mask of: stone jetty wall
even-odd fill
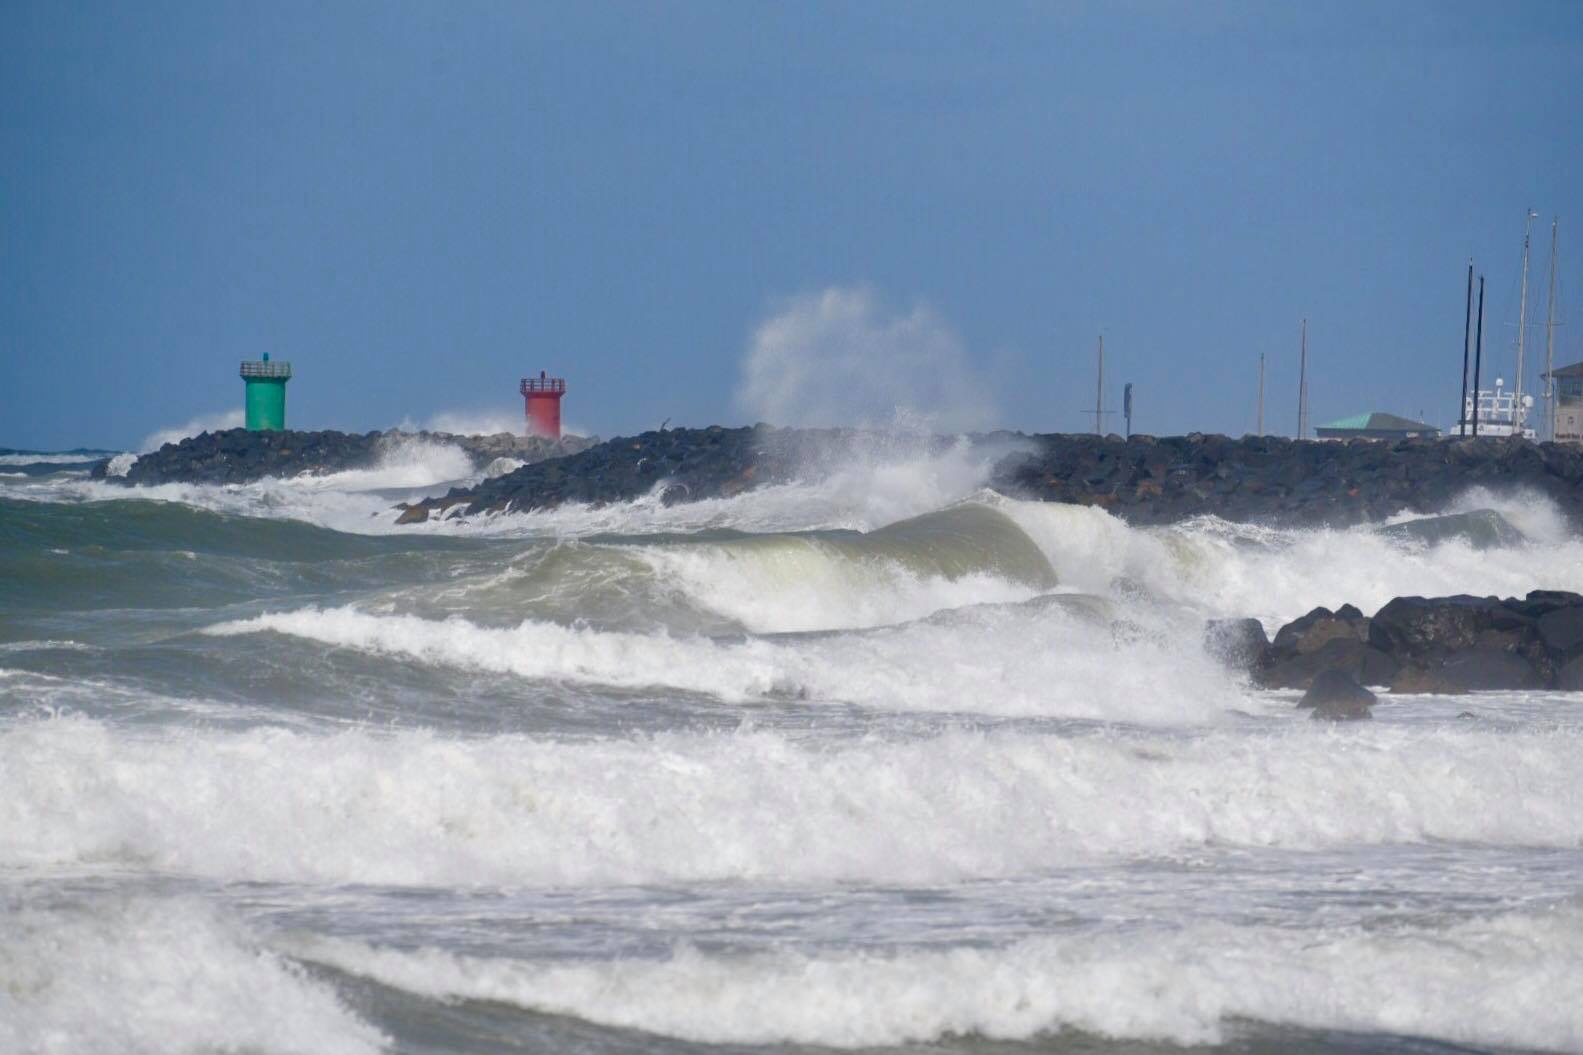
[[[1435,513],[1476,485],[1496,493],[1524,491],[1545,496],[1583,530],[1583,449],[1515,440],[1299,442],[1281,438],[1202,435],[1121,438],[1082,435],[994,433],[970,438],[994,462],[987,485],[1013,497],[1099,506],[1134,524],[1166,524],[1209,513],[1234,521],[1290,526],[1341,526],[1374,521],[1402,512]],[[868,456],[890,440],[850,431],[759,428],[676,429],[617,439],[563,459],[542,462],[415,507],[410,519],[547,508],[566,502],[602,503],[632,500],[659,489],[666,501],[696,500],[817,475],[856,456]]]
[[[465,452],[478,470],[500,457],[530,462],[572,454],[597,443],[597,439],[567,436],[557,440],[501,433],[483,436],[466,436],[432,432],[376,431],[358,435],[336,431],[250,431],[240,428],[200,434],[137,457],[123,477],[108,477],[110,460],[101,461],[93,470],[95,477],[117,479],[132,486],[170,483],[243,484],[267,477],[291,477],[305,474],[318,475],[374,467],[401,444],[414,441],[453,445]]]
[[[1340,526],[1375,521],[1403,512],[1436,513],[1472,487],[1542,494],[1583,530],[1583,448],[1494,439],[1323,442],[1195,434],[1159,438],[1001,432],[966,439],[990,466],[987,485],[1014,497],[1099,506],[1134,524],[1165,524],[1209,513],[1229,520],[1287,526]],[[499,456],[529,462],[523,468],[402,510],[407,520],[550,508],[568,502],[597,504],[628,501],[658,492],[666,503],[730,496],[753,488],[818,477],[861,458],[911,457],[964,442],[952,437],[910,437],[846,430],[798,430],[759,426],[738,428],[679,428],[597,442],[569,437],[557,442],[515,436],[465,437],[431,433],[248,432],[239,429],[196,436],[139,458],[123,478],[129,485],[173,482],[240,483],[265,477],[334,472],[373,465],[401,437],[457,444],[481,467]]]
[[[1402,512],[1435,513],[1475,485],[1497,492],[1524,490],[1549,497],[1575,524],[1583,528],[1583,448],[1518,440],[1475,439],[1319,442],[1274,438],[1192,434],[1178,438],[1035,435],[1031,453],[1008,458],[997,467],[994,487],[1022,497],[1102,506],[1135,525],[1172,523],[1206,513],[1229,520],[1288,526],[1343,526],[1374,521]]]

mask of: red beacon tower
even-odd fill
[[[566,390],[565,380],[561,378],[549,378],[543,370],[537,378],[522,378],[519,389],[525,400],[525,410],[529,434],[558,440],[561,435],[561,419],[560,404]]]

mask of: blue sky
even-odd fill
[[[1110,406],[1135,382],[1138,431],[1251,431],[1259,353],[1269,355],[1267,429],[1292,431],[1299,318],[1309,318],[1314,421],[1380,408],[1445,423],[1455,415],[1467,257],[1488,274],[1489,357],[1510,363],[1524,210],[1536,209],[1532,319],[1543,320],[1550,217],[1561,219],[1562,362],[1582,358],[1583,150],[1583,3],[1023,4],[8,3],[0,19],[0,446],[133,445],[157,429],[241,406],[237,361],[268,351],[295,364],[287,411],[292,426],[362,430],[441,417],[520,419],[516,378],[542,368],[568,377],[567,419],[606,436],[673,424],[882,420],[897,403],[942,425],[1074,432],[1091,426],[1095,334],[1106,333]]]

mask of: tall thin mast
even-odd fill
[[[1479,434],[1478,404],[1482,353],[1482,335],[1484,316],[1484,295],[1485,279],[1482,274],[1479,278],[1479,288],[1474,361],[1474,392],[1472,418],[1472,436],[1477,438]]]
[[[1521,435],[1525,417],[1522,401],[1525,366],[1524,361],[1524,343],[1526,319],[1526,298],[1531,230],[1531,221],[1537,214],[1530,209],[1525,218],[1525,234],[1523,247],[1521,284],[1516,362],[1516,379],[1513,404],[1514,412],[1513,420],[1514,434]]]
[[[1102,412],[1104,369],[1103,334],[1098,337],[1098,368],[1095,413],[1095,435],[1102,435]]]
[[[1471,258],[1468,266],[1467,289],[1467,297],[1465,317],[1464,352],[1462,368],[1462,392],[1459,404],[1459,436],[1466,436],[1468,423],[1467,400],[1468,372],[1471,347],[1473,280],[1473,264]]]
[[[1306,350],[1306,317],[1301,322],[1299,396],[1297,438],[1301,439],[1305,438],[1307,430]]]
[[[1547,423],[1548,427],[1546,435],[1553,443],[1555,439],[1556,427],[1556,387],[1553,376],[1554,368],[1553,341],[1554,337],[1557,257],[1557,218],[1552,219],[1552,239],[1546,327],[1546,366],[1544,395],[1546,400]]]
[[[1261,353],[1259,359],[1259,371],[1257,417],[1256,435],[1264,436],[1264,403],[1265,381],[1265,354]]]

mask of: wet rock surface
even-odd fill
[[[109,476],[109,460],[95,464],[91,474],[132,485],[149,485],[169,483],[240,484],[265,478],[326,474],[374,467],[405,443],[420,442],[453,445],[466,453],[477,471],[502,458],[531,462],[568,455],[597,444],[599,440],[567,436],[557,440],[502,433],[478,436],[392,430],[355,434],[336,431],[251,431],[239,428],[200,434],[137,457],[123,477]]]
[[[1372,718],[1371,710],[1378,698],[1343,670],[1329,669],[1318,673],[1297,706],[1312,709],[1311,717],[1316,720],[1342,721]]]
[[[1583,449],[1513,440],[1299,442],[1275,437],[1229,437],[1197,434],[1165,438],[995,433],[965,439],[993,463],[987,485],[1012,497],[1098,506],[1138,525],[1169,524],[1209,513],[1229,520],[1289,527],[1342,526],[1378,521],[1403,513],[1435,514],[1476,485],[1497,493],[1521,491],[1547,496],[1574,523],[1583,528]],[[757,487],[811,478],[850,459],[841,450],[882,447],[884,438],[848,430],[792,430],[761,426],[747,428],[676,429],[617,439],[569,458],[526,468],[430,504],[462,505],[467,514],[549,508],[568,501],[595,503],[628,501],[650,493],[660,484],[665,502],[727,496]],[[1455,536],[1478,546],[1514,542],[1521,537],[1497,515],[1482,511],[1443,518],[1434,523],[1385,529],[1404,540],[1431,543]],[[937,436],[930,442],[942,448],[958,441]]]
[[[1272,437],[1230,437],[1195,433],[1180,437],[1033,436],[1031,451],[1010,457],[997,466],[995,487],[1017,496],[1102,506],[1133,524],[1165,524],[1208,513],[1234,521],[1298,527],[1345,526],[1379,521],[1403,512],[1426,514],[1442,511],[1470,487],[1483,486],[1494,492],[1524,490],[1549,497],[1574,524],[1583,526],[1583,448],[1513,439],[1470,439],[1318,442]],[[1477,516],[1442,525],[1442,532],[1458,532],[1489,545],[1504,529]]]
[[[761,425],[741,428],[670,429],[614,439],[570,456],[529,465],[471,488],[459,489],[420,504],[432,513],[460,508],[462,516],[490,512],[524,512],[572,503],[599,504],[634,500],[655,493],[665,504],[731,496],[754,488],[825,477],[859,459],[915,456],[942,452],[963,443],[986,450],[1006,449],[1018,439],[1002,433],[962,440],[952,437],[900,437],[842,429],[782,429]]]
[[[1391,600],[1370,618],[1348,604],[1334,612],[1320,607],[1282,627],[1257,657],[1247,664],[1213,648],[1217,627],[1240,624],[1244,621],[1219,621],[1206,628],[1206,643],[1212,653],[1236,668],[1250,670],[1256,683],[1268,688],[1309,689],[1336,673],[1362,686],[1387,686],[1394,692],[1456,694],[1478,691],[1552,689],[1583,692],[1583,595],[1561,591],[1534,591],[1522,598],[1455,596],[1435,598],[1401,597]],[[1244,629],[1237,632],[1239,642],[1256,642],[1256,636]]]
[[[1205,649],[1210,655],[1231,668],[1250,673],[1269,650],[1271,644],[1261,623],[1251,618],[1210,620],[1206,625],[1204,636]]]
[[[1175,437],[994,433],[962,437],[897,436],[853,430],[758,427],[674,428],[599,443],[568,438],[557,443],[518,436],[460,437],[437,434],[306,432],[250,433],[239,429],[193,437],[139,458],[124,478],[127,483],[237,483],[273,476],[336,472],[375,464],[393,434],[461,445],[480,470],[499,456],[530,464],[422,504],[427,516],[545,509],[569,502],[596,504],[626,501],[657,493],[666,503],[725,497],[759,487],[818,478],[863,456],[920,453],[964,445],[990,465],[987,485],[1012,497],[1099,506],[1137,525],[1167,524],[1209,514],[1233,521],[1285,527],[1343,526],[1384,520],[1399,514],[1435,514],[1477,485],[1498,494],[1519,491],[1545,496],[1574,524],[1583,529],[1583,448],[1494,439],[1319,442],[1197,434]],[[1455,537],[1476,545],[1509,544],[1520,537],[1494,513],[1474,512],[1381,529],[1402,541],[1431,543]]]

